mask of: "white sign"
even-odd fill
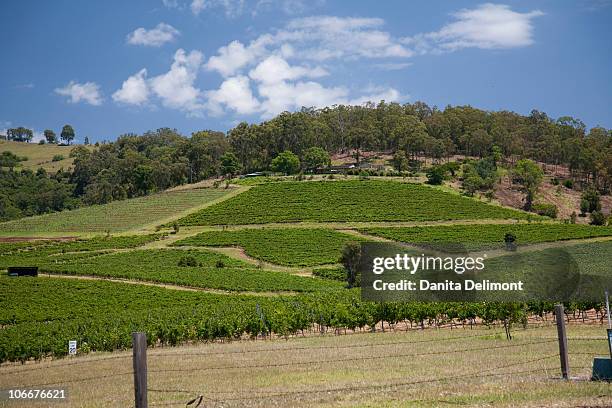
[[[76,355],[77,353],[77,341],[71,340],[68,345],[68,351],[69,355]]]

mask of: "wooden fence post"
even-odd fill
[[[562,375],[564,379],[569,379],[569,363],[568,354],[567,337],[565,323],[564,305],[559,304],[555,306],[555,315],[556,319],[558,336],[559,346],[559,351]]]
[[[142,332],[132,332],[133,344],[133,359],[134,381],[135,408],[148,408],[147,395],[147,366],[146,353],[147,345],[146,334]]]

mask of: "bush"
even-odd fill
[[[560,184],[560,182],[558,178],[557,177],[553,177],[551,180],[551,184],[556,186]]]
[[[176,223],[173,223],[173,229],[172,233],[175,234],[177,234],[179,232],[180,228],[178,224],[178,223],[174,222]]]
[[[426,174],[427,178],[427,184],[434,185],[441,185],[443,182],[446,175],[446,171],[444,167],[440,166],[433,166],[427,170]]]
[[[365,180],[369,179],[370,175],[369,172],[366,171],[362,171],[359,173],[359,177],[361,180]]]
[[[52,162],[55,162],[64,160],[64,156],[59,154],[55,155],[54,155],[52,159]]]
[[[336,281],[345,282],[347,278],[347,273],[345,269],[341,267],[336,268],[317,268],[312,271],[313,275],[323,279]]]
[[[606,221],[606,218],[604,214],[600,211],[593,211],[591,214],[590,218],[591,220],[590,224],[593,225],[599,225],[597,226],[605,225]]]
[[[180,267],[196,267],[198,266],[198,262],[195,257],[191,256],[184,256],[182,257],[181,257],[177,264]]]
[[[545,216],[552,218],[556,218],[558,213],[558,209],[556,205],[552,204],[533,204],[532,208],[534,212],[540,215]]]
[[[37,143],[40,145],[44,145],[46,143],[44,139],[42,140],[41,140]]]
[[[517,248],[516,243],[516,235],[512,233],[509,232],[504,234],[504,240],[506,247],[506,249],[510,251],[516,251]]]
[[[567,179],[563,181],[563,184],[566,188],[571,189],[573,188],[574,183],[572,179]]]
[[[216,268],[224,268],[225,266],[225,264],[223,260],[222,259],[218,259],[220,260],[217,260],[215,264]]]

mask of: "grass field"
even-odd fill
[[[302,222],[315,221],[319,222],[374,221],[426,221],[480,219],[523,219],[528,217],[527,213],[491,205],[454,194],[447,193],[422,185],[372,180],[370,181],[333,181],[269,183],[258,185],[239,195],[190,215],[179,221],[181,225],[197,225],[244,224]]]
[[[112,233],[148,228],[152,229],[156,225],[167,222],[169,218],[179,217],[186,212],[193,211],[236,191],[231,189],[222,189],[204,188],[202,189],[181,190],[162,193],[126,200],[112,202],[108,204],[85,207],[74,210],[25,218],[8,222],[0,223],[0,236],[32,236],[49,234],[53,235],[70,234],[82,235],[101,233],[108,231]]]
[[[19,167],[35,170],[41,167],[50,172],[55,172],[61,168],[67,169],[72,166],[73,158],[69,157],[71,150],[76,146],[61,146],[50,144],[40,145],[36,143],[29,143],[0,140],[0,153],[4,151],[9,151],[21,157],[28,157],[27,161],[21,162]],[[58,161],[51,161],[55,155],[61,155],[65,159]],[[92,145],[89,149],[93,149]]]
[[[552,326],[514,331],[514,339],[508,342],[498,329],[477,328],[452,330],[448,329],[352,335],[348,336],[316,335],[285,340],[204,344],[167,349],[149,349],[148,358],[149,404],[181,405],[202,394],[205,406],[241,407],[296,406],[343,407],[347,406],[380,407],[496,406],[507,407],[574,407],[581,406],[606,407],[612,404],[611,387],[608,383],[587,381],[592,356],[608,354],[603,326],[581,326],[569,324],[568,331],[571,374],[574,379],[570,381],[559,380],[560,375],[556,329]],[[131,350],[111,354],[103,353],[66,361],[49,361],[21,366],[0,366],[0,388],[16,387],[27,388],[40,384],[68,388],[69,398],[62,406],[129,406],[133,401]]]
[[[173,244],[177,246],[237,246],[243,248],[249,256],[276,264],[291,266],[312,266],[339,262],[342,248],[347,242],[361,240],[359,238],[330,229],[317,228],[309,229],[294,228],[288,229],[264,228],[262,229],[251,229],[216,231],[208,231],[179,241]]]

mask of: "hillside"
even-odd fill
[[[187,214],[211,204],[225,196],[230,196],[242,190],[237,189],[193,188],[159,193],[137,198],[111,202],[107,204],[90,206],[48,214],[36,216],[0,223],[0,236],[18,236],[25,237],[29,236],[88,235],[97,235],[108,232],[115,233],[145,229],[153,230],[155,226]]]
[[[27,160],[20,163],[19,167],[33,170],[34,171],[41,167],[47,171],[52,173],[62,168],[66,170],[72,166],[73,158],[69,157],[71,150],[77,145],[65,146],[61,146],[54,144],[48,144],[40,145],[36,143],[30,143],[10,141],[0,140],[0,153],[4,151],[9,151],[21,157],[27,157]],[[63,156],[63,160],[53,161],[54,156]],[[93,150],[92,146],[88,147]]]

